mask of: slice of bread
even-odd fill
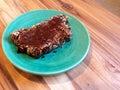
[[[36,58],[40,56],[50,52],[52,50],[56,48],[62,44],[67,41],[70,41],[71,35],[71,30],[70,26],[67,25],[68,19],[68,17],[62,14],[63,15],[57,15],[52,17],[48,20],[42,22],[38,24],[33,26],[30,28],[26,28],[20,29],[11,33],[10,35],[13,42],[17,45],[18,49],[19,52],[24,53],[25,53]]]

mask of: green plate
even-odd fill
[[[3,50],[8,59],[13,65],[22,70],[33,74],[42,75],[50,75],[62,73],[67,71],[73,68],[82,62],[86,56],[89,50],[90,46],[90,38],[88,32],[86,28],[78,19],[67,13],[55,10],[34,10],[36,11],[32,11],[25,13],[14,20],[8,25],[3,34],[2,39],[2,44]],[[10,38],[10,33],[18,29],[23,28],[27,28],[44,20],[46,20],[55,15],[59,15],[60,14],[64,14],[68,16],[69,17],[69,21],[68,23],[71,27],[72,34],[72,38],[70,42],[65,43],[62,48],[57,48],[56,51],[57,51],[56,53],[50,52],[50,53],[45,55],[45,58],[40,58],[36,59],[24,54],[17,53],[17,49],[16,45],[14,45]]]

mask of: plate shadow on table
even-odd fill
[[[69,72],[59,74],[57,75],[43,76],[30,74],[22,71],[18,69],[15,67],[15,68],[18,72],[20,74],[24,77],[32,81],[44,83],[42,84],[46,83],[45,82],[43,78],[46,78],[48,80],[52,80],[53,78],[57,78],[68,77],[68,79],[64,79],[60,81],[60,83],[64,83],[74,79],[82,74],[86,69],[88,67],[92,57],[92,49],[90,46],[90,49],[86,57],[83,62],[76,67],[71,70],[67,71]],[[53,84],[52,82],[51,84]]]
[[[90,47],[90,49],[87,55],[83,61],[84,62],[81,62],[78,66],[71,70],[66,73],[70,80],[72,80],[77,77],[81,75],[83,72],[84,74],[84,72],[88,67],[90,63],[92,56],[92,47]]]

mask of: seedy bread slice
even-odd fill
[[[38,24],[33,26],[30,28],[26,28],[15,31],[10,34],[12,41],[17,45],[18,49],[21,53],[25,53],[36,58],[44,54],[48,53],[52,50],[56,48],[65,42],[70,40],[71,36],[70,25],[69,27],[66,23],[68,22],[68,17],[62,14],[63,15],[57,15],[50,18],[49,20],[45,21],[42,22]]]

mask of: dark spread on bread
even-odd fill
[[[62,14],[63,15],[57,15],[52,17],[48,20],[42,22],[29,28],[20,29],[11,33],[11,38],[12,40],[18,47],[19,52],[26,53],[29,55],[33,56],[34,57],[38,57],[43,55],[44,54],[48,53],[52,50],[58,47],[65,42],[70,41],[71,35],[70,26],[67,25],[68,19],[68,17]]]

